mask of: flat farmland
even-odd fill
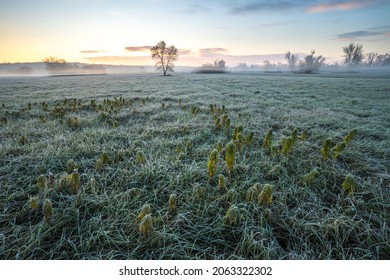
[[[10,78],[0,78],[0,259],[390,259],[390,77],[385,75],[341,74],[300,75],[296,74],[230,74],[175,74],[166,78],[156,74]]]

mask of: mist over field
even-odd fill
[[[390,86],[390,75],[385,71],[322,71],[315,75],[283,72],[230,72],[223,74],[176,73],[168,78],[156,73],[119,74],[111,75],[108,66],[106,75],[19,77],[0,77],[0,259],[323,259],[389,259],[390,245],[389,213],[390,201]]]

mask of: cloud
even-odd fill
[[[195,53],[190,49],[178,49],[179,56],[180,55],[195,55]]]
[[[322,3],[314,5],[308,7],[306,11],[310,13],[318,13],[336,10],[347,11],[345,10],[350,10],[359,9],[378,4],[377,2],[383,2],[381,1],[359,0],[351,0],[349,1],[339,1],[326,3]]]
[[[290,10],[296,7],[301,4],[300,1],[295,1],[295,3],[292,1],[276,0],[278,1],[266,1],[263,0],[259,1],[252,1],[239,5],[232,7],[231,12],[234,14],[244,14],[256,12],[261,11],[283,11]]]
[[[227,52],[228,50],[224,48],[201,48],[203,49],[199,49],[199,53],[201,56],[206,55],[220,54],[224,52]]]
[[[150,52],[150,48],[152,48],[152,46],[127,46],[129,47],[125,47],[125,50],[129,52]]]
[[[382,29],[382,31],[373,31],[363,30],[338,34],[337,33],[336,38],[339,40],[364,40],[362,39],[368,40],[366,39],[373,40],[382,40],[381,38],[377,38],[383,36],[387,37],[390,31],[389,29],[385,30]],[[376,30],[371,28],[370,28],[369,30]],[[371,37],[376,37],[374,38],[369,38]]]
[[[107,51],[101,50],[83,50],[78,52],[81,52],[79,53],[88,54],[103,53]]]
[[[333,11],[344,11],[384,5],[390,2],[386,0],[322,0],[298,0],[294,1],[290,0],[276,0],[272,1],[264,0],[245,0],[240,2],[240,4],[231,4],[230,9],[230,13],[238,15],[242,15],[259,12],[282,12],[298,10],[299,11],[305,11],[309,13],[317,13]]]

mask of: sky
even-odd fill
[[[287,51],[297,54],[302,58],[312,50],[326,58],[328,63],[342,61],[343,57],[342,47],[352,42],[362,44],[364,52],[390,53],[390,0],[220,0],[134,0],[0,0],[0,62],[38,62],[49,56],[62,58],[69,62],[127,65],[153,65],[150,53],[150,47],[163,40],[169,45],[174,45],[179,51],[179,59],[175,65],[190,66],[198,66],[219,59],[224,59],[229,67],[239,63],[260,64],[265,60],[275,63],[279,62]]]

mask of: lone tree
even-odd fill
[[[296,55],[292,54],[289,50],[285,55],[285,59],[287,60],[289,68],[292,69],[294,69],[299,59],[298,55]]]
[[[351,43],[347,46],[343,47],[344,57],[344,63],[348,65],[357,65],[361,64],[364,58],[363,50],[363,46],[358,44]]]
[[[152,59],[156,61],[156,62],[155,66],[157,71],[162,71],[165,77],[167,75],[167,71],[169,70],[173,72],[174,63],[173,62],[178,60],[178,51],[176,47],[174,46],[167,47],[165,42],[164,41],[160,41],[156,46],[154,46],[150,49],[151,51]]]
[[[310,55],[306,56],[304,61],[302,62],[301,63],[301,72],[304,73],[318,73],[319,69],[325,62],[325,58],[322,56],[314,56],[315,52],[315,50],[312,50]]]

